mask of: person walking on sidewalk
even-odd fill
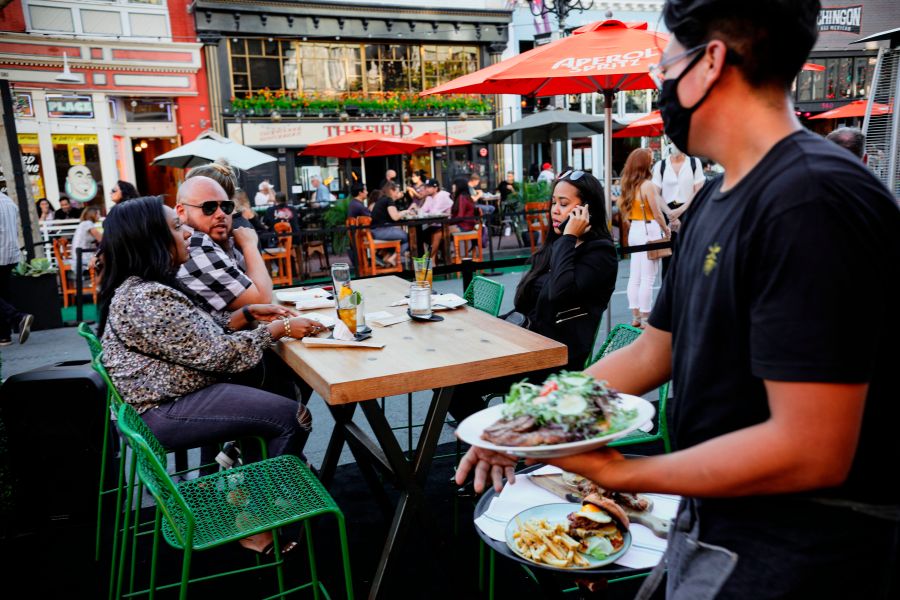
[[[18,340],[21,345],[27,341],[34,318],[33,315],[19,310],[11,302],[11,292],[10,287],[12,270],[19,261],[21,255],[18,243],[18,233],[19,227],[18,210],[11,198],[4,193],[0,192],[0,347],[12,344],[11,336],[12,326],[18,326],[19,336]]]

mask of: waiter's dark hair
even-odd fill
[[[756,86],[776,86],[786,89],[790,87],[817,39],[817,17],[821,7],[820,0],[756,0],[749,2],[730,0],[668,0],[663,9],[663,16],[666,26],[685,48],[692,48],[714,39],[722,40],[730,48],[729,57],[750,84]]]
[[[98,300],[99,310],[98,329],[101,336],[105,327],[110,303],[117,288],[129,277],[136,276],[144,280],[158,282],[180,290],[176,277],[177,266],[173,260],[175,242],[168,224],[162,199],[157,196],[146,196],[119,203],[110,211],[105,220],[101,254],[102,262]]]

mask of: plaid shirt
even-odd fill
[[[253,284],[250,278],[245,274],[246,266],[242,253],[231,243],[231,250],[226,250],[216,243],[205,232],[195,231],[190,239],[189,248],[190,255],[188,261],[181,266],[178,273],[178,279],[187,290],[191,291],[200,303],[210,312],[214,314],[225,312],[227,306]]]
[[[18,235],[19,235],[18,210],[16,205],[10,197],[0,191],[0,266],[19,263],[21,256]]]

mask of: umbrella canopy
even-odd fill
[[[801,70],[808,71],[824,71],[826,67],[823,65],[808,62],[803,65]]]
[[[385,156],[409,153],[423,147],[422,143],[411,140],[389,136],[366,130],[358,130],[309,144],[306,149],[301,152],[302,155],[332,157],[350,159],[360,157],[362,166],[362,180],[365,181],[365,157]]]
[[[456,138],[447,137],[440,133],[432,131],[423,134],[413,139],[415,141],[422,143],[423,147],[430,148],[453,146],[471,145],[472,142]]]
[[[514,123],[503,126],[488,133],[475,138],[486,143],[499,143],[504,141],[520,144],[535,144],[581,137],[587,137],[605,131],[605,121],[602,117],[564,110],[547,110],[530,115]],[[613,122],[614,130],[620,129],[624,126],[617,122]]]
[[[664,130],[662,118],[659,110],[657,110],[635,120],[613,134],[613,138],[644,137],[656,137],[664,134]]]
[[[195,140],[156,157],[152,162],[153,165],[186,168],[210,163],[220,158],[227,160],[229,164],[243,170],[247,170],[263,164],[276,161],[276,158],[222,136],[212,131],[204,131]]]
[[[453,93],[515,94],[541,96],[595,92],[602,92],[605,97],[605,117],[608,130],[612,128],[612,100],[615,93],[622,90],[650,89],[656,87],[649,75],[649,67],[659,62],[662,52],[669,39],[667,34],[648,30],[647,23],[626,23],[615,20],[607,20],[577,28],[570,37],[563,38],[424,92],[421,94]],[[611,136],[604,136],[605,147],[606,197],[607,216],[611,214]]]
[[[822,113],[816,116],[810,117],[810,120],[817,119],[843,119],[857,117],[864,117],[867,108],[868,100],[856,100],[845,105]],[[892,111],[889,105],[878,103],[873,103],[871,115],[876,116],[890,114]]]

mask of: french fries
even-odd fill
[[[546,519],[531,519],[523,524],[517,517],[518,530],[512,534],[519,554],[536,562],[540,562],[559,568],[586,567],[590,564],[580,553],[581,543],[568,536],[567,525],[558,523],[551,526]]]

